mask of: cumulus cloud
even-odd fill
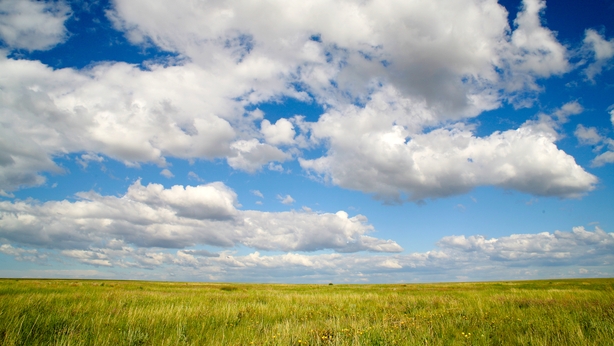
[[[0,202],[0,239],[25,246],[56,248],[68,251],[63,254],[75,258],[87,258],[88,264],[105,265],[106,258],[91,249],[104,247],[117,252],[129,245],[141,248],[172,248],[181,249],[198,245],[230,247],[240,244],[257,249],[292,251],[312,251],[330,249],[340,252],[373,251],[378,252],[399,252],[403,250],[395,241],[377,239],[367,235],[375,230],[361,214],[350,218],[346,212],[330,213],[280,212],[276,213],[245,210],[240,210],[236,194],[224,184],[219,182],[195,186],[173,186],[167,189],[158,184],[141,185],[137,180],[122,197],[105,196],[92,192],[79,193],[77,201],[52,201],[41,203],[30,201]]]
[[[313,124],[312,133],[316,140],[325,139],[331,144],[326,156],[316,159],[299,161],[302,167],[342,187],[374,194],[383,199],[401,201],[401,194],[406,194],[410,200],[444,197],[467,192],[478,186],[492,185],[542,196],[577,197],[593,189],[597,179],[579,166],[572,157],[556,147],[557,125],[549,116],[542,116],[538,121],[528,121],[517,129],[494,133],[486,137],[476,137],[471,128],[461,124],[424,133],[417,133],[411,130],[417,126],[404,119],[409,115],[387,111],[390,103],[375,98],[364,108],[348,107],[342,111],[332,110],[323,115],[317,123]],[[556,112],[562,115],[574,111],[564,108]]]
[[[210,92],[224,94],[224,87],[214,82],[209,73],[194,66],[152,67],[150,70],[141,70],[135,66],[122,63],[102,64],[87,70],[77,71],[69,68],[54,70],[38,62],[0,58],[0,70],[4,71],[0,86],[4,91],[0,97],[3,106],[0,111],[3,121],[1,151],[5,152],[0,175],[0,189],[8,190],[42,183],[43,179],[37,172],[59,170],[51,158],[58,154],[83,151],[103,154],[108,157],[128,163],[149,162],[164,164],[166,156],[185,158],[210,158],[223,157],[231,153],[230,146],[236,135],[231,123],[240,118],[242,113],[233,102],[217,103]],[[214,101],[202,101],[203,94],[212,96]],[[241,88],[238,82],[227,90]]]
[[[222,183],[217,182],[204,185],[192,186],[187,186],[175,185],[168,189],[159,184],[149,184],[143,187],[138,180],[137,182],[130,186],[125,196],[130,200],[152,206],[168,206],[179,217],[183,217],[201,220],[206,220],[229,219],[237,213],[236,206],[238,206],[237,196],[232,190]],[[79,195],[87,198],[94,195],[89,193]]]
[[[70,14],[70,7],[63,1],[44,1],[22,0],[3,0],[0,4],[0,38],[8,48],[15,49],[23,49],[31,51],[36,50],[46,50],[64,41],[68,36],[64,24]]]
[[[554,33],[550,30],[542,26],[541,19],[541,14],[546,8],[546,0],[523,0],[522,7],[513,23],[517,26],[511,35],[511,43],[516,50],[514,51],[516,60],[513,66],[515,70],[529,72],[541,77],[547,77],[554,74],[560,74],[566,72],[570,67],[566,57],[567,53],[565,47],[557,41]]]
[[[261,124],[261,131],[263,134],[267,143],[274,145],[287,145],[293,143],[295,134],[294,127],[290,121],[284,118],[280,118],[275,124],[271,124],[267,119],[263,120]]]
[[[430,1],[428,7],[421,1],[396,2],[392,1],[322,1],[314,3],[275,1],[203,2],[195,6],[160,0],[154,1],[136,1],[116,1],[111,17],[118,29],[126,31],[129,39],[136,43],[151,41],[164,49],[184,54],[200,65],[228,68],[227,60],[234,62],[242,70],[258,73],[259,88],[278,83],[277,79],[299,81],[322,102],[336,104],[347,95],[360,98],[368,96],[373,83],[391,83],[406,95],[426,103],[443,117],[474,114],[497,106],[497,89],[504,86],[507,90],[518,91],[523,88],[536,89],[534,77],[545,77],[567,71],[566,51],[551,31],[541,25],[540,14],[545,8],[545,1],[525,0],[516,20],[514,30],[509,29],[506,10],[495,1],[453,0]],[[510,70],[507,76],[500,75],[496,69]],[[331,24],[343,22],[343,26]]]

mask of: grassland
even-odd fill
[[[324,345],[614,345],[614,279],[591,279],[513,282],[386,285],[293,285],[182,283],[123,281],[57,280],[27,280],[1,279],[0,284],[0,345]]]

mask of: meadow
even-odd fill
[[[6,279],[0,279],[0,344],[7,345],[378,345],[614,345],[614,279],[593,279],[465,283],[363,285],[312,285],[148,282],[128,281]]]

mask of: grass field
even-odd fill
[[[234,284],[69,280],[31,280],[1,279],[0,284],[0,344],[5,345],[335,345],[614,345],[614,279],[551,280],[515,282],[375,285],[314,285]]]

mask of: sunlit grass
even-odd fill
[[[574,345],[611,345],[614,338],[614,279],[592,279],[513,282],[400,285],[316,285],[227,284],[68,280],[26,280],[0,279],[0,344],[5,345]]]

